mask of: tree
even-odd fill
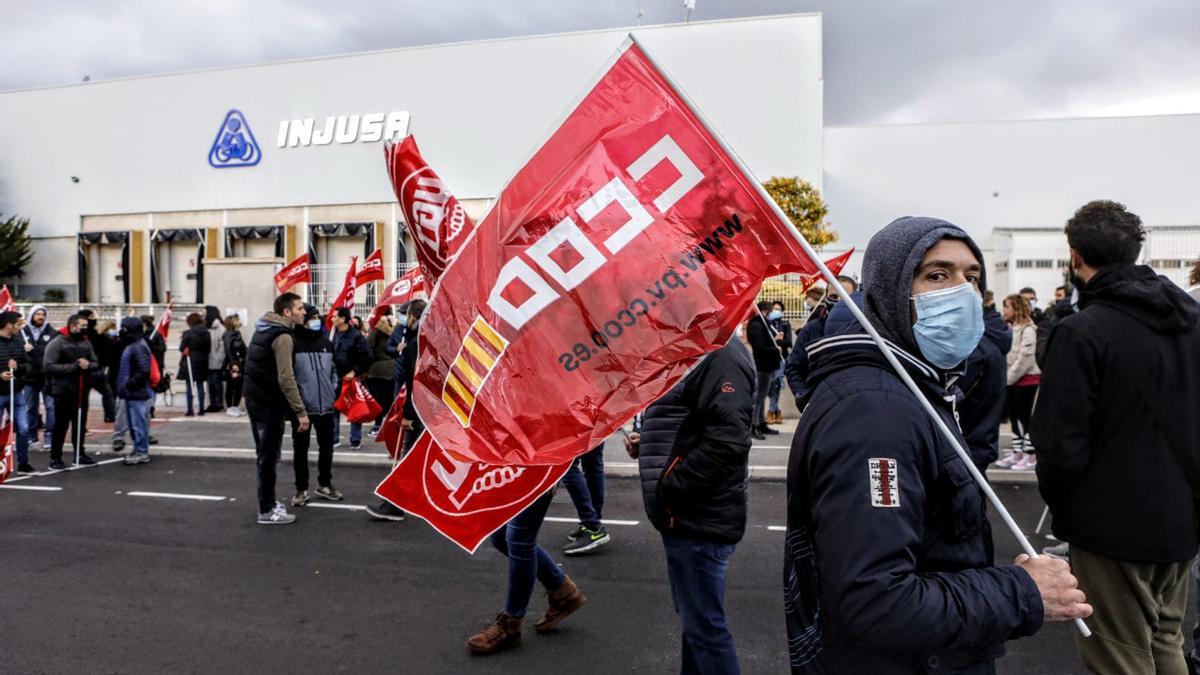
[[[826,221],[827,209],[819,191],[808,182],[797,177],[773,177],[764,183],[764,187],[778,204],[794,225],[815,250],[819,250],[825,245],[837,240],[837,234]]]
[[[11,216],[6,219],[0,213],[0,279],[22,278],[26,268],[31,264],[33,256],[31,245],[28,235],[29,220],[15,216]]]

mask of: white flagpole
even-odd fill
[[[84,373],[88,371],[80,370],[79,389],[77,396],[77,419],[75,427],[75,465],[78,466],[81,456],[81,447],[83,435],[82,430],[82,414],[84,395]]]
[[[199,393],[196,387],[191,364],[190,355],[190,350],[186,359],[189,383],[193,397],[192,397],[199,408],[198,412],[203,414],[203,407],[200,400]]]
[[[937,412],[899,361],[894,353],[852,298],[847,293],[843,300],[856,319],[873,340],[893,369],[959,456],[976,482],[1029,558],[1040,557],[1036,551],[955,435]],[[647,59],[662,76],[684,103],[754,186],[762,199],[771,208],[782,223],[791,223],[789,218],[755,178],[749,168],[716,131],[699,109],[651,53],[630,32],[629,40],[638,46]],[[795,227],[787,229],[813,263],[817,266],[827,283],[835,287],[839,284],[838,279]],[[1082,619],[1075,619],[1076,626],[1084,637],[1090,637],[1091,632]]]

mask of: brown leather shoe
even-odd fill
[[[466,644],[468,649],[472,655],[488,655],[500,652],[516,646],[520,643],[523,618],[514,618],[501,611],[494,623],[479,633],[469,638]]]
[[[536,622],[534,627],[537,634],[544,634],[554,630],[564,619],[587,603],[587,598],[579,589],[569,576],[564,576],[562,587],[548,594],[549,605],[543,617]]]

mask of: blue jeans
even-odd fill
[[[29,419],[24,386],[13,395],[9,394],[9,383],[0,382],[0,391],[4,392],[0,397],[0,407],[3,411],[0,415],[3,419],[8,419],[10,402],[13,407],[12,414],[15,419],[17,460],[19,464],[28,463],[29,435]]]
[[[198,397],[198,412],[203,413],[205,409],[205,377],[195,379],[196,396]],[[185,379],[186,389],[186,410],[188,415],[192,415],[194,410],[193,407],[193,391],[191,379]]]
[[[768,408],[769,412],[776,414],[780,413],[779,401],[783,387],[784,377],[784,367],[782,364],[779,369],[774,373],[768,389],[768,394],[769,404]]]
[[[524,617],[533,592],[535,580],[540,582],[549,591],[557,590],[563,585],[564,575],[550,555],[537,542],[538,532],[544,520],[553,497],[553,489],[534,502],[505,526],[493,533],[490,539],[493,546],[508,558],[508,585],[504,611],[510,616],[517,618]]]
[[[723,606],[728,564],[737,545],[719,543],[683,536],[664,533],[662,537],[668,566],[668,572],[675,609],[682,623],[682,657],[681,674],[740,673],[733,637],[727,625]]]
[[[600,527],[605,497],[604,461],[603,457],[604,447],[603,443],[577,458],[562,479],[576,509],[582,525],[593,530]]]
[[[752,424],[756,427],[760,427],[765,426],[766,421],[765,412],[768,393],[773,372],[756,371],[755,389],[754,393],[752,417]]]
[[[223,371],[219,370],[210,370],[207,377],[208,392],[210,401],[214,406],[218,406],[222,405],[224,398],[224,390]]]
[[[350,423],[350,432],[349,436],[351,445],[356,445],[361,443],[363,432],[363,427],[362,423]],[[341,441],[341,421],[340,412],[335,411],[333,419],[334,429],[333,441],[335,444]]]
[[[133,446],[133,454],[148,455],[149,451],[149,428],[150,424],[149,413],[151,400],[129,400],[121,399],[126,416],[127,424],[131,435]]]
[[[43,400],[46,408],[46,414],[43,426],[44,430],[44,446],[48,448],[51,443],[51,437],[55,419],[54,397],[44,393],[39,387],[28,385],[24,388],[28,413],[28,428],[32,435],[31,440],[36,440],[36,431],[39,419],[39,398]]]

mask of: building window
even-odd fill
[[[1018,259],[1016,262],[1016,269],[1029,269],[1033,268],[1033,260],[1025,259]]]
[[[1050,259],[1038,259],[1034,261],[1034,267],[1038,269],[1054,269],[1054,260]]]
[[[1066,269],[1070,267],[1070,259],[1059,259],[1057,262],[1057,268],[1062,269]]]
[[[1001,261],[997,261],[995,264],[995,272],[1006,272],[1009,268],[1009,261],[1005,260]]]
[[[1154,259],[1150,261],[1150,267],[1157,269],[1180,269],[1188,266],[1188,261],[1177,259]]]

